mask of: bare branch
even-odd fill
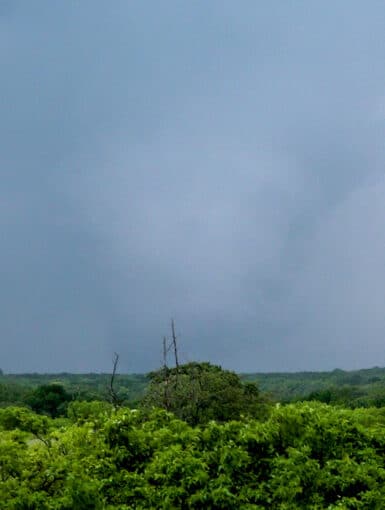
[[[177,337],[175,331],[175,326],[174,321],[175,320],[171,319],[171,323],[172,341],[171,345],[172,345],[174,349],[174,353],[176,370],[175,386],[176,388],[178,387],[179,379],[179,363],[178,356],[177,341]]]
[[[167,348],[167,340],[165,336],[163,338],[163,365],[166,370],[167,366],[167,354],[169,350],[169,348]]]
[[[172,344],[174,348],[175,366],[176,364],[177,374],[179,370],[178,350],[177,347],[177,337],[175,333],[175,326],[174,321],[175,320],[171,319],[171,323],[172,339]]]
[[[114,384],[118,365],[119,361],[119,356],[115,351],[113,361],[113,368],[112,373],[110,379],[109,390],[110,400],[112,404],[113,404],[115,408],[119,407],[121,403],[121,401],[114,387]]]

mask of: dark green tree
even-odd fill
[[[72,399],[72,395],[66,391],[62,385],[57,383],[52,383],[39,386],[32,392],[26,400],[28,404],[36,413],[49,415],[54,418],[65,415],[68,404]]]
[[[178,417],[194,425],[214,420],[222,422],[238,418],[242,415],[258,416],[264,414],[266,407],[256,385],[252,383],[244,384],[237,374],[206,362],[202,363],[195,362],[177,366],[171,369],[165,366],[161,369],[149,374],[150,382],[147,392],[142,402],[142,408],[160,407],[172,412]]]

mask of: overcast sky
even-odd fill
[[[182,361],[208,360],[238,371],[284,371],[385,366],[385,5],[383,1],[200,1],[0,0],[0,243],[0,366],[5,372],[109,371],[114,350],[121,355],[121,371],[140,372],[156,368],[161,362],[162,335],[168,335],[170,317],[175,318]]]

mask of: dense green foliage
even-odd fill
[[[380,407],[385,406],[385,368],[375,368],[352,371],[345,371],[338,369],[328,372],[307,372],[287,373],[245,374],[241,375],[242,380],[256,382],[261,391],[269,393],[274,400],[282,402],[290,402],[307,399],[312,400],[318,400],[323,402],[351,407]]]
[[[252,374],[241,376],[208,363],[191,363],[171,369],[164,368],[145,377],[120,375],[116,378],[116,391],[126,406],[116,410],[108,401],[108,374],[0,376],[0,503],[3,510],[164,509],[271,509],[284,510],[307,509],[385,509],[385,410],[384,405],[385,369],[375,369],[350,373],[338,370],[328,373],[276,374]],[[288,405],[270,404],[259,387],[283,401],[294,401]],[[129,409],[126,404],[137,405],[140,409]]]
[[[170,369],[166,367],[150,374],[150,384],[141,405],[145,410],[154,407],[162,408],[173,413],[190,424],[195,425],[213,420],[221,422],[239,418],[243,415],[261,417],[266,415],[270,406],[260,394],[258,388],[255,383],[243,383],[237,374],[210,363],[194,363],[183,364],[177,368]]]
[[[0,507],[5,510],[27,509],[31,510],[138,509],[271,509],[284,510],[307,509],[381,509],[385,507],[385,412],[381,409],[340,409],[317,403],[306,403],[275,406],[268,420],[260,421],[250,418],[222,423],[211,421],[195,428],[164,411],[155,411],[149,416],[135,410],[124,409],[116,410],[102,402],[70,403],[69,418],[53,420],[25,409],[9,408],[0,410]]]
[[[323,402],[352,408],[359,407],[380,407],[385,406],[385,368],[374,368],[365,370],[351,371],[336,370],[329,372],[270,373],[266,374],[244,374],[240,376],[243,382],[256,383],[260,391],[264,394],[269,394],[272,400],[282,402],[292,402],[300,400],[318,400]],[[70,395],[77,400],[108,400],[108,389],[110,374],[35,374],[5,375],[0,373],[0,407],[8,405],[27,405],[31,392],[39,386],[55,383],[61,384]],[[125,404],[135,408],[143,397],[151,381],[149,376],[137,374],[119,374],[115,382],[118,397]]]
[[[54,384],[60,384],[73,399],[80,400],[108,400],[108,390],[111,374],[77,374],[63,373],[61,374],[14,374],[0,375],[0,407],[8,405],[29,405],[31,393],[39,387]],[[127,405],[134,405],[141,399],[148,384],[148,376],[139,374],[119,374],[116,381],[117,392],[120,400]]]
[[[62,385],[55,383],[40,386],[33,390],[26,400],[33,411],[42,414],[46,414],[54,418],[59,416],[63,416],[66,412],[67,407],[72,398],[71,394],[68,393]]]

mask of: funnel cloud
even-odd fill
[[[170,332],[170,318],[175,318],[182,361],[207,360],[238,371],[275,371],[349,369],[383,365],[385,318],[385,149],[385,16],[382,2],[328,1],[318,5],[300,1],[277,5],[267,2],[164,2],[38,1],[1,2],[0,11],[2,76],[0,87],[2,102],[0,168],[1,276],[0,367],[6,372],[109,371],[113,354],[119,351],[122,371],[145,372],[161,364],[162,337]]]

